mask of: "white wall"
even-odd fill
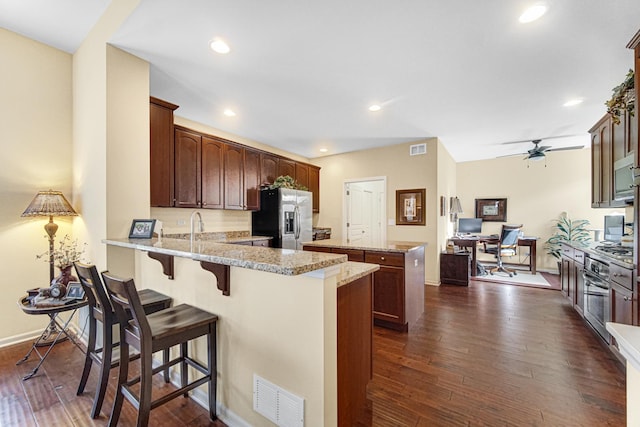
[[[49,276],[48,263],[36,259],[36,255],[48,251],[48,241],[43,227],[49,218],[20,218],[22,214],[38,191],[50,189],[62,191],[73,205],[71,189],[71,154],[72,140],[71,55],[0,28],[0,50],[2,54],[2,65],[0,69],[0,92],[4,101],[0,104],[0,127],[2,131],[3,163],[0,169],[0,255],[3,267],[2,287],[5,295],[0,301],[0,345],[41,332],[49,319],[45,316],[32,316],[24,314],[15,303],[26,294],[26,289],[48,286]],[[72,218],[53,218],[59,226],[57,236],[59,240],[72,231]]]

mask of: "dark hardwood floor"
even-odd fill
[[[469,287],[450,286],[426,287],[425,300],[425,314],[406,335],[376,327],[374,341],[374,378],[369,387],[372,425],[377,426],[609,426],[626,426],[626,393],[624,368],[603,345],[558,291],[518,286],[472,281]]]
[[[469,287],[445,286],[425,288],[425,314],[407,334],[380,328],[374,330],[374,377],[368,388],[370,410],[362,424],[381,426],[625,426],[625,376],[620,365],[587,327],[558,291],[473,281]],[[82,353],[69,342],[58,344],[36,376],[24,383],[20,378],[36,364],[36,358],[20,366],[14,365],[28,350],[30,342],[0,349],[0,426],[103,426],[108,423],[104,412],[97,421],[89,418],[96,378],[93,371],[84,396],[75,396],[83,359]],[[204,409],[189,399],[178,399],[152,411],[151,426],[223,426],[221,422],[211,423]],[[134,409],[125,402],[120,426],[134,425]],[[114,368],[104,407],[111,408],[117,369]],[[158,377],[155,389],[168,387]]]

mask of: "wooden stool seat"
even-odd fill
[[[216,331],[217,315],[186,304],[181,305],[147,315],[144,311],[133,280],[120,278],[104,271],[102,277],[120,325],[121,347],[121,360],[114,404],[108,426],[117,426],[123,403],[125,397],[138,411],[137,426],[148,426],[151,410],[181,395],[188,398],[188,391],[208,382],[209,414],[211,420],[217,419],[216,410],[217,372],[216,351]],[[176,364],[180,364],[180,387],[176,390],[152,401],[152,376]],[[207,367],[189,356],[188,342],[203,335],[207,341]],[[179,356],[153,369],[153,353],[166,350],[177,345],[181,348]],[[140,376],[128,379],[129,345],[140,353]],[[189,382],[188,367],[192,367],[203,375],[199,378]],[[128,315],[129,311],[132,316],[130,321]]]
[[[106,392],[110,369],[119,365],[119,360],[113,360],[113,349],[119,346],[119,342],[113,342],[113,327],[118,321],[105,288],[95,266],[76,262],[75,268],[89,304],[89,328],[85,361],[80,383],[77,390],[77,396],[84,392],[93,362],[99,367],[99,375],[91,415],[94,419],[99,416]],[[170,307],[172,303],[172,298],[150,289],[145,289],[138,292],[139,298],[145,313],[150,314]],[[98,328],[97,321],[102,325],[102,347],[97,347],[97,334]],[[169,354],[168,349],[164,355],[164,360],[168,362]],[[165,381],[169,383],[168,368],[165,372]]]

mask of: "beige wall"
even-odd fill
[[[437,183],[437,171],[438,151],[443,149],[436,138],[424,140],[427,144],[427,155],[409,156],[409,146],[417,142],[388,146],[380,148],[318,158],[311,161],[321,167],[320,178],[321,185],[320,196],[320,212],[314,220],[314,225],[332,228],[332,238],[342,238],[343,188],[346,180],[385,176],[387,180],[387,218],[395,221],[395,190],[405,189],[426,188],[425,226],[387,225],[387,236],[389,240],[415,241],[428,243],[425,253],[425,282],[437,283],[437,255],[438,227],[440,222],[439,211],[439,197]]]
[[[590,208],[591,194],[591,177],[590,149],[550,152],[545,162],[526,162],[519,156],[461,163],[457,164],[457,191],[464,212],[460,217],[475,217],[475,198],[507,198],[507,224],[524,224],[523,230],[526,235],[539,237],[537,262],[539,268],[557,271],[556,259],[547,255],[544,249],[544,243],[552,234],[553,220],[559,216],[561,212],[566,211],[572,219],[590,219],[593,228],[603,228],[603,215],[614,212],[624,212],[626,209],[594,209]],[[482,233],[487,234],[499,233],[502,222],[484,222]],[[632,221],[631,210],[626,215]]]
[[[71,181],[72,116],[71,79],[71,55],[0,28],[0,50],[2,54],[2,66],[0,70],[0,92],[4,101],[0,104],[0,125],[3,143],[3,164],[0,170],[0,256],[4,270],[2,282],[4,297],[0,301],[0,345],[23,339],[41,331],[46,324],[46,316],[28,316],[17,307],[16,302],[30,288],[47,286],[49,275],[48,263],[36,259],[36,255],[48,251],[48,241],[43,228],[49,218],[20,218],[22,213],[39,190],[53,189],[62,191],[72,204]],[[59,227],[57,234],[59,240],[72,231],[72,219],[54,218]]]

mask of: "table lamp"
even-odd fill
[[[24,217],[49,216],[49,221],[44,227],[46,232],[49,237],[49,251],[50,277],[49,284],[54,278],[54,246],[55,234],[59,226],[53,222],[53,216],[78,216],[76,212],[60,191],[47,190],[49,191],[39,191],[21,216]]]
[[[450,214],[451,220],[454,224],[454,235],[457,234],[457,223],[458,215],[463,212],[459,198],[456,196],[452,196],[450,199]]]

